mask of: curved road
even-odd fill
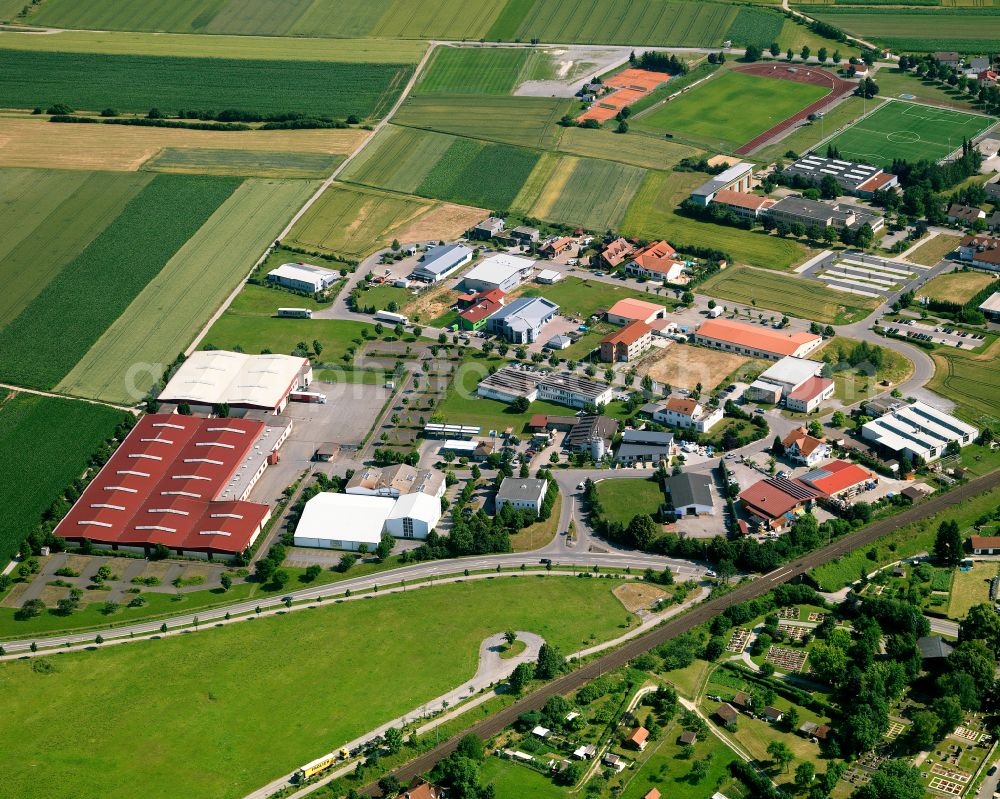
[[[470,729],[431,749],[392,772],[404,784],[430,770],[439,761],[455,750],[461,737],[471,732],[486,741],[511,724],[524,712],[540,709],[550,697],[569,693],[601,675],[713,618],[731,606],[759,597],[781,584],[800,576],[812,569],[867,545],[898,528],[960,504],[981,492],[1000,486],[1000,469],[988,474],[851,534],[759,578],[740,585],[728,594],[697,605],[684,615],[672,620],[644,635],[625,643],[619,648],[544,686],[496,714],[473,725]],[[377,785],[368,785],[363,793],[373,796],[379,795]]]

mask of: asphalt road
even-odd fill
[[[469,730],[433,748],[392,772],[403,784],[431,770],[436,763],[454,751],[461,737],[470,732],[486,741],[511,724],[523,713],[541,708],[551,696],[567,694],[605,673],[620,667],[632,659],[700,625],[734,605],[759,597],[776,587],[836,558],[857,550],[900,527],[960,504],[982,492],[1000,486],[1000,469],[849,535],[763,576],[739,586],[724,596],[697,605],[684,615],[672,620],[644,635],[625,643],[621,647],[542,687],[500,712],[472,726]],[[377,786],[373,784],[366,787],[363,793],[372,796],[380,795]]]

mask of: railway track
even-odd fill
[[[522,713],[541,709],[550,697],[569,693],[608,672],[711,619],[733,605],[762,596],[777,586],[802,575],[810,570],[867,545],[898,528],[931,516],[960,504],[980,493],[1000,486],[1000,469],[892,516],[852,533],[748,583],[742,584],[728,594],[695,606],[687,613],[547,684],[490,717],[478,722],[466,731],[417,756],[392,772],[403,784],[431,770],[435,764],[455,751],[461,737],[471,732],[486,741],[512,724]],[[369,796],[380,796],[379,788],[373,782],[361,792]]]

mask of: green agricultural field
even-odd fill
[[[416,189],[416,194],[466,205],[500,209],[509,207],[532,171],[540,156],[537,151],[506,145],[461,138],[456,138]]]
[[[680,249],[683,245],[695,245],[719,249],[730,254],[738,262],[773,269],[786,269],[794,264],[805,260],[812,251],[799,242],[770,235],[762,231],[752,231],[700,221],[680,214],[677,210],[680,203],[687,198],[691,190],[708,178],[703,173],[675,172],[668,173],[650,170],[627,211],[621,226],[622,234],[650,240],[664,238]]]
[[[375,63],[417,63],[427,49],[427,43],[414,40],[364,39],[313,39],[304,47],[301,39],[257,36],[196,36],[141,32],[68,30],[48,33],[43,36],[12,31],[0,31],[0,49],[15,49],[42,51],[206,58],[227,58],[247,60],[276,60]],[[287,13],[287,5],[282,4],[281,10]],[[126,3],[118,3],[115,8],[122,8]]]
[[[0,330],[18,316],[59,272],[83,251],[122,211],[125,207],[152,179],[152,175],[122,173],[24,169],[0,169],[0,276],[5,290],[0,295]]]
[[[777,272],[743,267],[726,269],[699,286],[699,292],[720,300],[751,305],[762,311],[768,310],[825,324],[843,324],[860,321],[879,305],[877,300],[836,291],[815,280],[781,274]]]
[[[633,127],[656,134],[670,133],[678,140],[724,151],[734,150],[827,94],[829,90],[820,86],[776,79],[732,71],[728,71],[715,76],[688,93],[632,121]]]
[[[354,259],[359,259],[391,241],[395,232],[427,211],[432,204],[416,197],[409,197],[335,183],[328,188],[324,194],[299,221],[285,239],[288,244],[310,250],[317,250]]]
[[[523,41],[535,37],[544,42],[638,45],[719,46],[737,15],[736,7],[722,3],[702,2],[681,2],[677,0],[635,0],[624,6],[614,0],[593,0],[585,10],[570,0],[508,0],[507,5],[485,35],[488,40]]]
[[[291,111],[344,118],[352,113],[360,117],[375,117],[386,111],[401,91],[412,71],[412,65],[343,63],[278,60],[248,60],[14,50],[0,50],[5,69],[0,73],[0,92],[7,107],[26,108],[62,103],[77,109],[98,110],[110,107],[122,112],[145,113],[155,106],[174,114],[178,109],[205,110],[235,109],[265,114]]]
[[[779,141],[760,150],[755,151],[754,158],[766,162],[785,157],[785,153],[791,151],[802,154],[811,150],[828,136],[851,125],[865,112],[866,104],[862,98],[849,97],[826,112],[821,119],[811,122],[805,120],[792,129],[790,133]]]
[[[644,169],[611,161],[567,156],[561,159],[552,176],[531,209],[530,216],[550,221],[581,226],[598,232],[616,228],[624,216],[629,204],[647,174]]]
[[[1000,339],[992,344],[983,352],[976,354],[949,347],[939,347],[930,354],[936,367],[934,376],[927,385],[931,390],[957,403],[957,415],[978,426],[992,426],[996,431],[1000,429]]]
[[[700,150],[660,138],[632,135],[621,135],[605,129],[585,129],[577,127],[566,127],[563,131],[557,145],[558,151],[586,157],[620,162],[650,169],[668,169],[687,157],[695,157],[701,154]]]
[[[961,147],[963,139],[973,139],[994,125],[995,119],[954,110],[892,100],[884,104],[832,139],[829,144],[836,148],[844,158],[860,160],[881,165],[891,165],[893,158],[902,158],[913,162],[921,159],[940,160]]]
[[[562,130],[556,123],[570,110],[571,102],[566,99],[538,97],[521,97],[439,95],[408,98],[393,118],[396,124],[511,144],[550,149],[555,147]]]
[[[852,46],[847,43],[839,42],[818,35],[802,24],[797,24],[794,20],[786,18],[783,24],[780,35],[777,40],[783,52],[789,48],[798,54],[803,46],[808,46],[815,53],[822,47],[826,47],[830,55],[839,50],[844,59],[854,56],[860,56],[861,52],[859,48]]]
[[[601,515],[604,519],[626,525],[630,522],[633,516],[641,514],[654,515],[665,501],[664,491],[656,481],[638,479],[610,479],[597,482],[597,491],[602,510]]]
[[[187,241],[239,186],[239,179],[161,174],[154,177],[80,253],[49,281],[7,326],[0,330],[0,380],[36,388],[50,388],[61,380]]]
[[[278,234],[286,222],[316,188],[316,182],[251,179],[242,184],[165,265],[57,386],[59,392],[122,402],[137,402],[160,376],[157,372],[177,358]],[[149,365],[138,371],[136,364]]]
[[[19,394],[11,398],[0,398],[0,505],[5,509],[0,518],[0,561],[7,562],[18,550],[23,540],[41,522],[43,514],[71,483],[83,473],[91,457],[103,441],[112,436],[117,425],[125,419],[126,414],[104,406],[40,396]]]
[[[428,174],[456,140],[453,136],[419,129],[387,125],[345,169],[339,177],[344,181],[364,184],[397,192],[414,193]]]
[[[321,153],[269,152],[200,148],[166,148],[142,165],[142,169],[147,171],[273,178],[319,178],[330,174],[337,165],[344,160],[343,156]]]
[[[536,52],[531,49],[438,47],[414,90],[416,94],[510,95],[521,81],[529,61],[537,57]]]
[[[800,6],[802,11],[857,36],[883,44],[897,51],[912,51],[921,52],[951,50],[974,54],[993,51],[1000,47],[1000,9],[988,7],[972,8],[871,8],[816,6]]]
[[[756,45],[764,50],[780,38],[785,20],[783,15],[774,10],[752,6],[741,6],[726,35],[727,39],[732,41],[734,47],[744,47],[751,45]]]
[[[110,799],[132,799],[138,790],[151,799],[235,799],[385,721],[412,710],[462,683],[475,672],[480,641],[501,629],[533,630],[565,652],[620,634],[624,610],[610,590],[617,581],[512,576],[473,584],[441,585],[213,629],[196,634],[50,658],[54,671],[39,674],[28,660],[0,664],[0,679],[7,689],[9,710],[0,723],[0,764],[9,794],[24,799],[58,799],[99,794]],[[101,726],[100,747],[79,731],[99,717],[114,718],[115,723]],[[392,683],[402,660],[407,660],[412,679],[397,681],[392,690],[373,691],[371,686]],[[219,746],[220,731],[225,731],[225,746]],[[53,755],[53,741],[59,741],[58,756]]]
[[[677,302],[662,296],[652,291],[646,292],[639,291],[623,286],[612,285],[602,281],[582,279],[574,276],[569,276],[555,284],[542,287],[532,286],[521,292],[516,292],[516,296],[543,296],[558,304],[562,314],[573,315],[585,320],[601,309],[605,309],[622,299],[635,298],[662,305],[672,310],[677,306]]]

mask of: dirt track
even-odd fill
[[[1000,486],[1000,469],[851,534],[751,582],[741,585],[728,594],[694,607],[691,611],[637,638],[542,687],[505,709],[475,724],[468,730],[424,753],[392,772],[403,784],[431,770],[435,764],[455,750],[461,737],[470,732],[486,741],[514,722],[520,714],[541,708],[551,696],[567,694],[602,675],[623,665],[632,659],[694,628],[734,605],[761,596],[775,587],[830,561],[867,545],[897,528],[955,506],[980,493]],[[380,795],[377,785],[366,786],[363,793],[370,796]]]

